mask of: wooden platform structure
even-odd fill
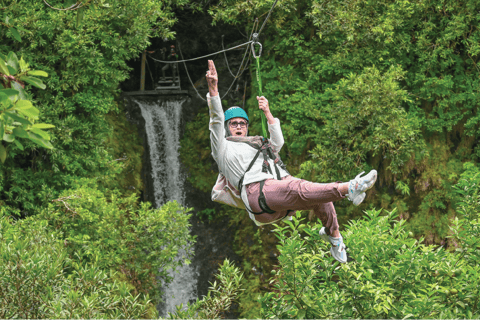
[[[189,95],[188,90],[167,90],[163,89],[161,90],[144,90],[136,91],[122,92],[122,94],[131,96],[148,95],[160,95],[158,96],[167,95]]]

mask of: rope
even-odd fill
[[[46,5],[52,9],[61,11],[76,10],[81,8],[87,5],[90,1],[91,0],[87,1],[84,5],[83,3],[79,1],[74,4],[68,8],[58,8],[54,7],[51,5],[45,0],[42,1],[46,4]]]
[[[225,94],[223,95],[221,99],[223,99],[229,92],[233,86],[233,85],[237,79],[241,76],[246,69],[250,60],[250,55],[245,66],[242,71],[242,69],[243,63],[245,59],[247,52],[249,51],[247,47],[238,72],[229,88]]]
[[[249,64],[250,60],[250,53],[244,68],[242,69],[243,63],[245,59],[246,53],[247,52],[249,48],[247,46],[247,48],[238,71],[236,76],[235,76],[233,81],[226,93],[225,93],[221,99],[222,99],[228,94],[236,80],[237,79],[241,76],[246,69]],[[256,19],[252,28],[252,31],[249,39],[251,39],[254,32],[258,26],[258,19]]]
[[[200,95],[198,91],[194,85],[192,80],[191,79],[189,74],[188,69],[185,63],[186,60],[183,59],[183,55],[181,50],[181,46],[179,44],[179,49],[182,60],[183,63],[187,73],[188,78],[192,86],[197,94],[202,100],[206,102],[206,99],[205,99]]]
[[[269,18],[271,13],[276,5],[278,1],[279,0],[275,0],[275,1],[268,14],[261,27],[259,32],[258,33],[259,36],[260,34],[261,33],[263,29],[266,24],[266,23]]]
[[[227,58],[226,53],[225,51],[224,54],[225,60],[228,70],[233,77],[235,77],[235,76],[230,69]],[[225,50],[224,45],[223,38],[224,40],[224,35],[222,35],[222,49]]]
[[[225,50],[223,50],[213,53],[203,56],[190,59],[184,59],[184,61],[182,57],[182,61],[164,61],[156,59],[150,56],[149,57],[155,61],[163,63],[175,63],[179,62],[192,61],[200,59],[221,53],[227,51],[239,48],[246,45],[250,44],[253,41],[249,41],[247,42],[242,44]]]

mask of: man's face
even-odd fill
[[[244,118],[236,117],[238,118],[234,118],[230,119],[230,122],[229,129],[232,136],[246,136],[247,134],[248,126],[247,122]]]

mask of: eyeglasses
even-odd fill
[[[234,121],[236,122],[231,122],[230,125],[232,127],[237,127],[239,124],[241,128],[244,128],[245,127],[247,123],[243,122],[238,122]]]

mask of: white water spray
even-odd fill
[[[178,151],[180,144],[180,125],[184,98],[173,101],[161,101],[151,102],[134,100],[139,106],[144,119],[150,153],[150,159],[152,170],[151,174],[154,187],[155,208],[159,208],[168,201],[176,200],[180,205],[185,206],[185,198],[183,185],[185,178],[181,173]],[[159,306],[161,317],[168,317],[168,311],[172,313],[176,310],[175,306],[182,303],[185,307],[187,302],[196,300],[197,296],[196,290],[197,286],[198,271],[190,264],[177,269],[178,273],[174,273],[169,270],[169,276],[174,278],[168,287],[163,286],[165,304]],[[185,251],[181,248],[176,259],[178,261]]]

